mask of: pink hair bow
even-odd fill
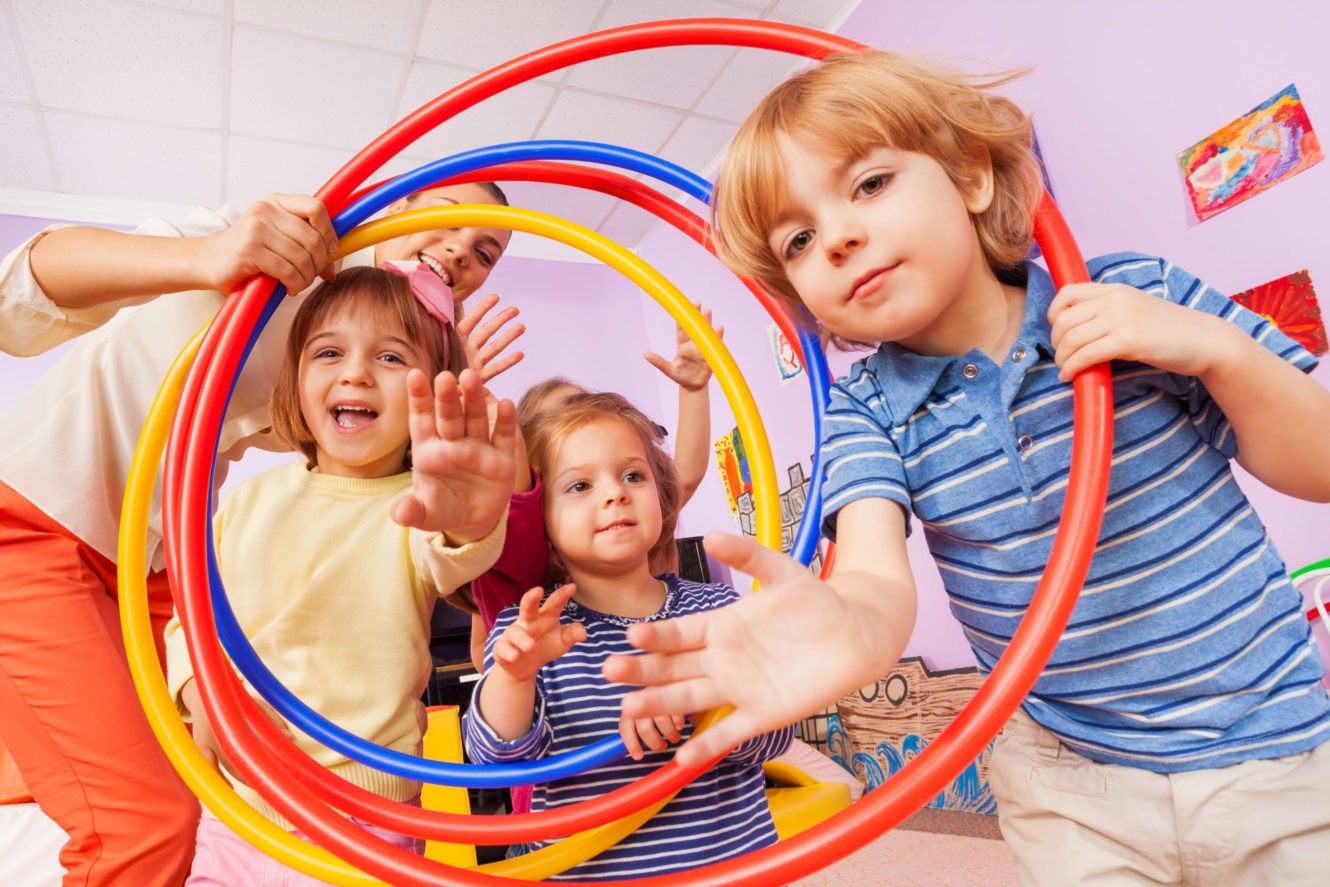
[[[455,324],[455,306],[451,288],[432,270],[422,262],[414,260],[383,261],[381,266],[388,270],[406,277],[413,295],[429,314],[444,324]]]

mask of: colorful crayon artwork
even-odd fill
[[[1273,185],[1321,161],[1324,154],[1294,84],[1290,85],[1255,108],[1179,154],[1179,160],[1197,218],[1204,220],[1267,189]]]

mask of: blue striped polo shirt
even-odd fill
[[[563,623],[582,622],[588,638],[540,670],[537,680],[537,713],[531,733],[510,743],[499,739],[481,717],[474,699],[463,719],[463,741],[469,760],[480,763],[529,760],[577,749],[618,733],[621,700],[633,687],[606,682],[600,671],[607,655],[639,653],[625,639],[629,623],[673,618],[730,604],[740,596],[730,586],[695,583],[667,573],[665,604],[646,620],[606,615],[570,601],[560,615]],[[550,880],[602,881],[682,871],[729,858],[775,843],[777,836],[766,798],[762,764],[785,752],[794,733],[789,727],[745,741],[715,766],[688,785],[642,827],[615,846]],[[639,763],[627,758],[579,775],[533,787],[533,812],[595,798],[652,773],[673,757],[673,749],[646,753]],[[519,613],[515,605],[502,610],[486,644],[485,665],[491,667],[493,643]],[[512,848],[510,855],[537,849],[553,842],[537,842]],[[693,732],[691,723],[681,731],[686,739]]]
[[[1324,671],[1284,562],[1229,469],[1237,444],[1225,417],[1197,378],[1172,374],[1137,362],[1115,361],[1111,366],[1114,401],[1114,444],[1107,504],[1089,575],[1061,640],[1023,709],[1073,749],[1091,759],[1165,772],[1208,768],[1305,751],[1330,738],[1330,700],[1319,682]],[[920,521],[957,617],[985,674],[992,669],[1013,635],[1042,576],[1065,499],[1072,443],[1073,385],[1058,381],[1046,313],[1055,291],[1047,271],[1030,263],[1025,317],[1016,342],[1000,367],[978,350],[956,357],[923,357],[888,342],[834,384],[822,438],[825,526],[832,536],[838,509],[859,498],[884,498],[896,502]],[[1233,322],[1275,354],[1309,372],[1316,359],[1271,324],[1164,259],[1122,252],[1088,262],[1092,280],[1121,284]]]

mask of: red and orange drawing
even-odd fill
[[[1327,332],[1314,288],[1308,270],[1302,270],[1235,294],[1232,298],[1245,307],[1260,314],[1277,326],[1280,330],[1317,356],[1325,354],[1330,347],[1327,341]]]

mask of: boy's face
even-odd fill
[[[451,287],[455,301],[461,302],[483,285],[493,267],[507,247],[511,234],[509,230],[488,228],[460,228],[423,231],[382,242],[375,247],[375,262],[406,259],[421,261],[437,272]],[[388,208],[390,213],[413,209],[461,204],[484,204],[497,205],[498,201],[484,188],[477,184],[463,184],[432,189],[394,203]]]
[[[941,165],[927,155],[882,147],[852,159],[838,151],[782,137],[778,145],[786,174],[788,202],[771,227],[767,242],[805,306],[826,328],[844,338],[862,342],[895,342],[922,354],[962,353],[975,345],[967,344],[955,353],[979,319],[970,316],[968,301],[996,282],[982,250],[971,216],[987,208],[992,193],[982,182],[971,195],[959,190]]]

